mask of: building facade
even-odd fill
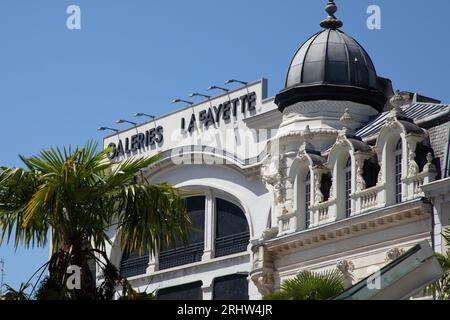
[[[450,106],[434,99],[405,91],[393,91],[391,80],[378,76],[370,57],[358,42],[340,30],[344,24],[334,16],[337,9],[333,1],[329,1],[326,8],[328,17],[320,24],[323,30],[309,38],[294,55],[288,70],[285,87],[274,97],[267,97],[267,83],[265,79],[253,82],[143,124],[105,138],[103,146],[113,148],[111,159],[121,161],[128,158],[160,154],[160,159],[141,175],[149,184],[167,182],[186,192],[187,208],[194,225],[187,245],[180,244],[174,248],[162,248],[157,255],[123,255],[115,228],[110,229],[112,245],[107,248],[110,258],[138,291],[156,292],[160,299],[259,299],[302,270],[319,271],[337,269],[344,274],[348,286],[366,277],[421,241],[428,240],[436,251],[444,252],[441,230],[450,225],[449,132]]]

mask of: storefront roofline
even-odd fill
[[[239,87],[234,89],[230,89],[230,91],[211,97],[211,99],[201,101],[192,105],[189,105],[183,108],[180,108],[170,112],[151,120],[141,123],[134,127],[121,130],[112,134],[108,135],[103,138],[103,141],[116,136],[124,133],[131,130],[135,130],[152,123],[156,123],[156,122],[176,114],[183,111],[197,107],[209,101],[211,102],[217,99],[219,99],[231,94],[238,92],[246,88],[246,87],[250,87],[257,84],[262,83],[263,87],[263,94],[262,99],[263,103],[273,101],[274,97],[267,98],[267,94],[268,80],[265,78],[261,78],[261,79],[251,82],[244,86]]]

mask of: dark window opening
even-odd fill
[[[378,176],[381,168],[376,160],[376,158],[372,158],[372,159],[367,160],[364,162],[363,171],[363,178],[365,182],[366,186],[366,189],[368,189],[376,186],[378,181]]]
[[[329,200],[330,196],[330,192],[332,184],[332,178],[330,173],[328,173],[322,175],[320,189],[323,196],[323,200],[324,202]]]
[[[203,296],[202,291],[202,281],[193,283],[187,284],[174,287],[162,289],[157,292],[157,296],[158,300],[186,300],[190,301],[197,300],[202,300]]]
[[[311,176],[309,170],[304,182],[305,190],[305,198],[304,200],[305,206],[304,210],[305,214],[305,226],[307,230],[310,227],[311,223],[311,214],[310,210],[311,198]]]
[[[120,266],[120,271],[122,276],[126,278],[140,275],[145,274],[149,263],[149,254],[143,255],[139,255],[139,251],[137,249],[131,253],[128,252],[128,248],[126,248],[123,253]]]
[[[214,282],[213,295],[213,300],[249,300],[248,291],[248,284],[247,275],[231,275],[223,277],[219,278],[216,278]]]
[[[431,148],[427,146],[422,143],[418,143],[416,147],[416,153],[415,160],[419,168],[419,172],[422,172],[424,168],[428,161],[427,158],[428,153],[433,153]]]
[[[351,216],[351,195],[350,197],[352,190],[351,186],[352,178],[352,173],[351,158],[349,157],[346,163],[344,171],[345,173],[345,208],[346,216],[349,217]]]
[[[395,196],[396,202],[397,204],[401,203],[402,199],[402,140],[400,139],[397,144],[395,150],[394,157],[395,155],[395,192],[396,192]]]
[[[215,252],[215,256],[219,257],[246,251],[248,246],[250,237],[248,223],[244,213],[238,206],[230,202],[217,198],[216,201],[216,229]]]
[[[186,208],[189,214],[192,224],[191,229],[187,237],[187,244],[177,239],[172,246],[167,248],[161,247],[159,258],[159,269],[162,270],[182,265],[201,261],[204,250],[204,234],[205,196],[197,196],[197,197],[186,198]]]

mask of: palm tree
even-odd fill
[[[440,279],[425,290],[425,295],[431,295],[436,300],[450,300],[450,249],[444,254],[435,253],[435,257],[436,256],[445,274]],[[450,227],[442,233],[442,235],[446,243],[447,248],[450,248]]]
[[[282,284],[279,291],[264,296],[264,300],[323,300],[330,299],[344,291],[344,280],[342,275],[339,271],[336,270],[323,273],[317,273],[306,271],[300,272],[295,278],[287,280]]]
[[[105,253],[105,245],[110,241],[107,232],[111,226],[117,227],[122,247],[130,251],[155,252],[162,245],[169,245],[178,239],[185,240],[190,224],[184,201],[179,191],[169,184],[147,184],[141,171],[156,161],[158,156],[147,158],[130,158],[119,163],[111,162],[108,157],[110,150],[97,152],[97,145],[90,142],[81,148],[59,148],[41,151],[39,155],[28,158],[20,157],[27,169],[1,167],[0,172],[0,246],[3,241],[14,242],[15,247],[22,245],[27,248],[45,246],[50,240],[52,245],[52,256],[48,263],[49,275],[45,285],[58,291],[65,285],[67,266],[74,265],[81,267],[81,290],[68,291],[63,288],[64,298],[93,299],[98,298],[99,290],[104,294],[111,296],[120,277]],[[103,288],[96,288],[94,276],[89,271],[88,263],[94,261],[104,270],[105,282]]]

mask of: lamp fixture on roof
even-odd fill
[[[207,88],[208,91],[215,90],[221,90],[228,93],[231,90],[221,87],[217,86],[213,85],[215,86],[211,86]]]
[[[191,97],[203,97],[207,99],[210,99],[211,97],[211,96],[195,92],[193,93],[192,93],[188,96]]]
[[[101,127],[96,130],[101,131],[108,131],[106,130],[112,131],[117,133],[118,132],[120,131],[117,129],[112,128],[108,127]]]
[[[154,120],[157,117],[155,116],[144,113],[136,113],[135,112],[134,117],[142,117],[144,116],[150,118]]]
[[[171,104],[182,103],[180,102],[185,103],[191,105],[195,104],[194,103],[186,100],[180,99],[175,99],[171,101]]]
[[[118,124],[128,123],[133,125],[136,126],[137,124],[136,122],[132,122],[127,120],[121,119],[120,119],[115,122]]]
[[[233,83],[239,83],[245,85],[246,85],[249,83],[244,81],[233,79],[232,79],[225,81],[226,86],[227,85]]]

